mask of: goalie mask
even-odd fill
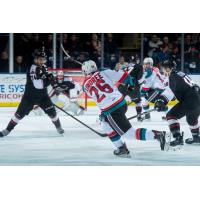
[[[58,83],[59,82],[63,82],[64,78],[64,72],[62,71],[58,71],[57,76]]]
[[[97,71],[97,67],[95,62],[91,60],[87,61],[85,61],[82,65],[82,71],[84,75],[87,75]]]

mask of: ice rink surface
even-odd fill
[[[129,166],[147,166],[151,165],[155,166],[170,165],[185,166],[200,165],[200,146],[193,146],[185,145],[180,151],[161,151],[157,141],[147,141],[126,140],[127,145],[131,153],[131,158],[120,158],[113,155],[114,147],[108,138],[102,138],[97,135],[71,118],[60,112],[59,113],[62,125],[65,130],[64,136],[60,136],[56,131],[54,126],[46,115],[40,116],[36,116],[32,113],[28,116],[24,118],[8,136],[0,139],[0,165],[18,165],[33,166],[37,165],[42,166],[58,166],[62,165],[79,166]],[[142,127],[161,130],[168,130],[167,122],[163,121],[161,118],[161,113],[156,112],[151,113],[152,117],[151,121],[139,123],[134,119],[130,121],[134,127]],[[100,127],[96,120],[98,117],[99,110],[95,107],[89,107],[87,112],[82,116],[77,117],[95,129],[102,132]],[[0,130],[4,129],[17,108],[0,108]],[[184,131],[186,138],[191,136],[189,129],[184,118],[181,121],[181,130]],[[136,114],[134,107],[129,107],[127,114],[128,117]]]

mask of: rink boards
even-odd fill
[[[19,101],[20,102],[24,92],[25,88],[26,79],[26,75],[24,74],[0,74],[0,106],[3,107],[14,107],[19,105]],[[200,75],[190,75],[194,82],[200,85]],[[96,106],[95,102],[90,98],[88,98],[87,101],[87,106]],[[172,101],[171,103],[170,101],[170,105],[173,105],[177,103],[176,101]]]

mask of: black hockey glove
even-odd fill
[[[200,87],[199,86],[195,84],[193,87],[196,92],[200,92]]]
[[[42,80],[46,79],[48,74],[46,69],[44,68],[46,67],[37,67],[36,70],[36,75],[37,79],[44,79]]]
[[[167,107],[165,102],[163,101],[165,100],[159,99],[155,101],[155,103],[154,107],[158,112],[165,111],[169,108]]]
[[[47,76],[48,80],[50,83],[53,88],[56,84],[57,84],[55,78],[52,73],[49,73]]]

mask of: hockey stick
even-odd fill
[[[138,114],[132,117],[128,118],[128,120],[130,120],[136,118],[136,117],[144,115],[154,111],[156,111],[156,109],[151,109],[149,110],[144,112],[140,114]]]
[[[149,102],[151,102],[159,93],[160,92],[156,91],[149,97],[150,98],[146,100]],[[128,106],[134,102],[134,100],[138,99],[139,98],[135,98],[130,100],[132,101],[127,104]]]
[[[72,115],[61,108],[55,104],[53,104],[55,107],[62,111],[66,114],[74,119],[80,123],[84,126],[86,127],[97,134],[98,135],[102,137],[107,137],[107,134],[101,133],[88,126],[88,125],[84,123]]]
[[[72,58],[71,57],[66,51],[64,48],[62,44],[61,45],[62,50],[69,60],[73,62],[82,66],[82,63]]]

